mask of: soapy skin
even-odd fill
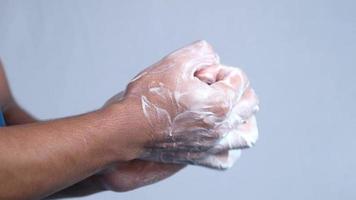
[[[145,150],[139,159],[159,162],[200,165],[217,169],[226,169],[232,166],[241,153],[240,149],[252,147],[258,138],[258,131],[254,114],[258,111],[258,99],[247,78],[246,74],[237,68],[221,65],[219,58],[210,45],[204,41],[199,41],[178,50],[168,55],[155,64],[149,67],[132,79],[125,91],[114,97],[108,102],[123,101],[138,102],[144,116],[150,127],[149,136],[152,140],[145,145]]]
[[[202,88],[209,92],[214,89],[220,91],[210,95],[212,99],[210,101],[202,100],[200,105],[188,104],[178,110],[178,101],[173,94],[179,97],[178,92],[167,87],[162,79],[157,85],[151,86],[165,70],[175,70],[171,69],[165,69],[160,65],[166,62],[170,63],[169,68],[173,66],[172,61],[163,59],[174,57],[179,60],[176,52],[164,58],[158,63],[140,73],[129,83],[128,90],[121,92],[113,97],[106,103],[105,107],[127,100],[140,108],[143,118],[137,118],[142,123],[146,120],[149,124],[151,142],[146,145],[145,152],[141,156],[141,160],[137,159],[127,162],[121,162],[99,173],[90,179],[98,182],[107,190],[122,192],[131,190],[160,181],[174,174],[189,164],[199,165],[221,170],[231,167],[241,155],[241,149],[251,147],[256,141],[258,134],[256,122],[254,115],[258,110],[258,99],[250,85],[246,76],[242,71],[236,68],[219,65],[219,59],[207,42],[202,41],[188,46],[190,48],[199,48],[194,51],[204,50],[211,55],[214,65],[199,66],[192,77],[187,77],[188,81],[193,78],[196,89]],[[194,131],[184,132],[184,127],[190,127],[199,129],[207,123],[212,123],[222,136],[212,140],[213,136],[208,136],[212,131],[201,128],[206,135],[208,143],[202,139],[199,141],[200,134],[194,135]],[[166,130],[173,130],[172,126],[173,122],[164,122],[177,117],[170,113],[188,113],[188,108],[196,112],[197,120],[187,118],[174,125],[181,124],[174,129],[182,128],[180,132]],[[218,102],[224,99],[218,97],[225,89],[238,96],[235,101],[231,100],[225,102],[232,103],[227,106],[221,106]],[[151,85],[136,85],[141,78],[154,75]],[[139,93],[128,93],[129,87],[140,87],[152,96]],[[199,114],[205,110],[211,111],[203,122],[198,122],[206,116],[199,118]],[[220,122],[210,122],[218,116],[222,118]],[[176,79],[180,76],[172,76],[166,72],[167,76],[161,76]],[[199,93],[192,90],[191,95],[199,95]],[[179,136],[180,145],[177,139],[173,140],[174,136]],[[197,148],[195,144],[208,146]],[[156,72],[155,67],[161,67]],[[155,115],[160,112],[164,113],[161,115]],[[185,102],[189,102],[188,95]],[[188,145],[181,144],[188,141]],[[155,139],[158,135],[161,140]],[[184,91],[184,86],[179,88]],[[177,150],[173,149],[176,144]],[[183,52],[184,48],[178,51]],[[152,105],[155,100],[156,105]]]
[[[232,166],[240,154],[241,149],[251,147],[257,140],[257,127],[254,115],[258,108],[258,100],[245,74],[239,69],[221,65],[218,57],[208,43],[200,41],[172,53],[145,70],[133,79],[122,94],[115,97],[103,108],[89,113],[58,119],[39,121],[19,107],[10,92],[0,62],[0,103],[8,126],[1,128],[0,135],[1,180],[5,183],[0,185],[0,199],[39,199],[54,194],[50,198],[81,196],[105,190],[126,191],[159,181],[177,172],[187,164],[199,165],[217,169],[226,169]]]

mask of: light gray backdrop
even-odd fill
[[[85,112],[99,107],[111,96],[123,89],[126,83],[138,72],[174,49],[198,39],[205,39],[214,45],[224,64],[244,67],[261,99],[261,110],[258,116],[260,139],[255,148],[245,151],[239,162],[228,172],[219,172],[197,167],[190,167],[166,181],[128,193],[117,193],[107,192],[92,196],[85,199],[124,199],[134,200],[142,199],[163,200],[202,199],[206,200],[227,199],[280,200],[321,199],[356,199],[356,116],[356,85],[355,81],[356,45],[356,2],[351,0],[304,0],[192,1],[24,1],[0,1],[0,51],[14,94],[21,104],[36,116],[43,119],[61,117]]]

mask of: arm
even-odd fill
[[[30,123],[39,122],[39,121],[25,110],[18,105],[13,96],[9,87],[8,82],[0,59],[0,83],[1,105],[1,111],[3,112],[6,123],[8,126],[24,124]],[[105,190],[98,180],[97,175],[92,175],[94,176],[88,178],[65,189],[51,196],[51,198],[58,198],[67,197],[82,196],[87,195],[101,191]]]
[[[5,164],[0,167],[0,179],[10,182],[4,188],[0,188],[0,193],[20,195],[18,199],[26,197],[43,197],[69,186],[86,178],[105,168],[110,169],[113,163],[138,159],[165,163],[186,164],[200,165],[216,169],[227,169],[238,159],[239,149],[250,147],[254,144],[257,138],[257,128],[254,116],[258,102],[253,90],[249,90],[249,83],[244,73],[238,69],[221,65],[216,54],[208,43],[200,41],[178,50],[168,55],[136,76],[128,85],[123,97],[114,101],[111,105],[95,112],[64,119],[3,128],[0,134],[0,158]],[[135,170],[128,169],[126,174],[114,170],[107,179],[109,184],[103,186],[110,189],[119,186],[117,191],[121,191],[120,184],[115,177],[122,177],[137,178]],[[150,184],[158,179],[143,179],[141,185]],[[159,171],[159,166],[145,168],[150,173]],[[137,168],[140,172],[142,168],[141,161],[137,164]],[[14,188],[20,188],[20,193],[15,193]],[[131,186],[121,189],[125,190],[135,188]],[[168,174],[162,174],[163,178]],[[243,98],[249,96],[253,98]]]
[[[98,183],[94,176],[87,178],[88,177],[115,161],[120,160],[127,160],[130,154],[126,152],[131,149],[126,145],[124,137],[127,137],[125,130],[120,124],[121,119],[112,116],[112,107],[121,107],[115,106],[98,111],[79,116],[45,122],[39,122],[19,106],[14,99],[9,88],[3,68],[0,61],[0,104],[8,127],[0,128],[0,178],[4,184],[0,184],[0,199],[34,199],[46,196],[71,185],[83,179],[86,179],[66,189],[55,197],[68,196],[76,196],[93,193],[103,189]],[[110,134],[121,135],[122,137],[115,146],[121,146],[121,150],[117,151],[113,157],[113,149],[109,148],[111,141]],[[120,130],[116,127],[121,126]],[[119,109],[114,109],[120,112]]]
[[[48,199],[53,199],[71,197],[79,197],[88,195],[109,189],[117,191],[125,191],[134,189],[147,184],[153,183],[172,175],[184,166],[177,165],[156,163],[145,161],[134,160],[134,161],[116,164],[109,170],[105,170],[105,173],[95,174],[50,196]],[[0,61],[0,87],[1,107],[5,117],[6,123],[8,126],[39,122],[37,119],[20,107],[13,97],[7,81],[4,70]]]
[[[86,178],[116,161],[125,161],[131,159],[135,151],[127,142],[127,131],[122,123],[118,121],[114,122],[111,111],[107,110],[102,110],[79,116],[45,122],[27,124],[2,128],[0,131],[0,160],[2,161],[0,167],[0,178],[5,184],[0,185],[0,199],[34,199],[44,197],[66,187]],[[112,134],[121,138],[113,142]],[[121,125],[121,129],[114,128],[113,124]]]

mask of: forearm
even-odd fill
[[[54,199],[61,198],[78,197],[85,196],[105,190],[105,189],[101,184],[96,175],[92,175],[94,176],[89,177],[62,190],[57,192],[46,199]],[[13,125],[24,124],[38,122],[40,121],[27,112],[22,108],[13,100],[5,105],[3,108],[4,115],[7,125]]]
[[[6,184],[1,184],[0,189],[0,199],[34,199],[41,198],[60,190],[88,177],[115,161],[120,160],[127,160],[127,151],[128,147],[125,134],[113,128],[113,124],[120,125],[118,121],[113,122],[112,114],[103,110],[79,116],[46,122],[36,123],[7,127],[0,129],[0,159],[2,163],[0,166],[0,180]],[[110,137],[113,134],[122,134],[122,143],[115,144],[121,146],[122,152],[115,152],[109,147],[113,147]]]

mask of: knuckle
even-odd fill
[[[231,107],[228,103],[224,102],[225,103],[221,103],[218,107],[217,105],[216,112],[215,114],[218,116],[225,117],[226,117],[229,112],[230,112],[231,108]]]

